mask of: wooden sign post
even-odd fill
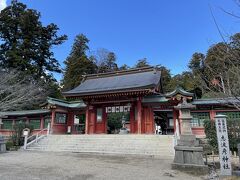
[[[219,154],[220,166],[221,175],[226,176],[231,176],[232,174],[231,159],[230,155],[229,142],[227,130],[226,116],[224,115],[216,115],[215,118],[216,129],[217,133],[218,145]]]

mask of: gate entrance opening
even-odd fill
[[[154,111],[155,130],[155,134],[167,135],[171,135],[174,134],[174,129],[173,112],[171,111]]]
[[[123,125],[121,124],[125,123],[125,126],[128,130],[130,133],[130,113],[128,112],[117,112],[113,113],[108,113],[107,116],[107,130],[108,134],[119,134],[120,130],[121,129]]]

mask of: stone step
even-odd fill
[[[92,150],[107,151],[127,151],[142,152],[157,152],[161,153],[165,152],[169,152],[171,151],[167,151],[163,149],[164,150],[160,150],[144,149],[140,150],[136,149],[127,149],[111,148],[112,149],[104,148],[81,148],[65,147],[60,148],[50,147],[31,147],[27,149],[54,149],[59,150],[63,149],[76,150],[80,150],[78,151],[85,150]]]
[[[48,151],[59,152],[61,151],[66,152],[93,153],[112,154],[123,154],[142,155],[146,155],[168,157],[173,157],[172,136],[147,135],[51,135],[42,139],[37,143],[31,145],[26,149],[33,151]]]
[[[136,138],[137,139],[141,138],[146,139],[165,139],[172,138],[172,135],[144,135],[146,136],[138,135],[112,135],[114,136],[110,135],[49,135],[49,138],[72,138],[70,139],[75,138],[80,138],[87,139],[85,138],[94,139],[99,139],[103,138],[110,139],[116,138],[117,139],[132,139]]]
[[[92,149],[99,150],[109,150],[126,151],[134,151],[138,152],[145,151],[164,152],[172,152],[173,150],[166,148],[162,148],[158,150],[149,148],[148,149],[144,149],[130,148],[121,148],[117,147],[109,148],[104,148],[98,147],[94,148],[82,147],[73,147],[69,146],[71,147],[64,146],[66,147],[61,146],[63,147],[56,146],[58,147],[52,146],[37,146],[33,147],[29,147],[29,149],[32,148],[49,149],[70,149],[87,150],[94,150]]]
[[[38,151],[55,152],[64,152],[81,153],[85,153],[90,154],[88,153],[98,154],[119,155],[140,155],[157,157],[163,159],[173,159],[173,155],[169,154],[171,153],[166,154],[158,153],[143,153],[127,152],[129,153],[122,152],[118,152],[106,151],[108,152],[100,151],[82,151],[66,150],[51,150],[47,149],[49,150],[44,149],[38,150],[40,149],[27,149],[30,151]]]
[[[150,153],[168,154],[170,154],[168,153],[172,151],[157,150],[153,150],[147,149],[143,150],[133,149],[123,149],[113,148],[109,149],[105,148],[91,148],[93,149],[85,148],[75,148],[69,147],[59,148],[55,149],[57,148],[45,147],[32,147],[27,149],[37,149],[54,150],[61,150],[78,151],[103,151],[108,152],[106,151],[121,152],[127,152],[127,153],[131,152],[135,152]]]

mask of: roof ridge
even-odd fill
[[[161,70],[156,67],[152,66],[144,66],[146,67],[138,68],[133,68],[126,70],[121,70],[110,72],[102,73],[92,74],[84,75],[82,76],[86,79],[84,80],[89,79],[101,78],[115,76],[126,75],[131,74],[144,72],[148,72],[156,70]]]

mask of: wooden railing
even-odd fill
[[[24,143],[24,147],[23,147],[25,151],[27,148],[27,147],[34,143],[38,143],[38,141],[47,136],[50,134],[50,123],[48,123],[48,127],[44,129],[43,129],[39,132],[33,135],[29,136],[25,136]]]

